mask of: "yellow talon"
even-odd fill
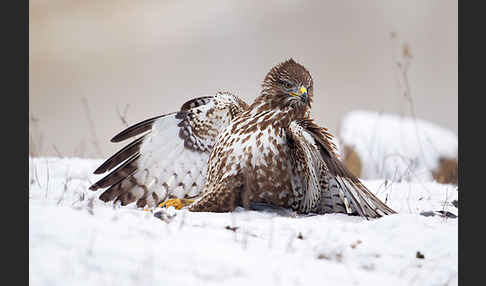
[[[167,207],[173,206],[175,209],[180,210],[180,209],[193,203],[194,201],[195,200],[187,199],[182,199],[177,198],[173,199],[169,199],[159,205],[159,207],[164,207],[169,208]]]

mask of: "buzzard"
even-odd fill
[[[264,79],[260,96],[250,105],[229,92],[219,92],[214,95],[193,99],[183,104],[180,111],[151,118],[127,128],[112,138],[111,142],[118,142],[141,135],[105,161],[94,173],[99,174],[112,171],[91,186],[91,190],[109,187],[100,196],[100,200],[120,202],[123,206],[135,202],[137,207],[164,205],[188,206],[190,211],[229,212],[239,205],[248,208],[260,204],[293,209],[300,213],[343,213],[375,218],[395,212],[376,197],[354,176],[349,172],[339,159],[332,137],[326,128],[319,127],[309,116],[313,97],[313,80],[307,68],[290,59],[273,67]]]

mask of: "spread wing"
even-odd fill
[[[93,192],[101,188],[108,188],[100,195],[100,199],[106,202],[111,201],[120,201],[123,206],[135,202],[137,207],[154,206],[169,197],[196,197],[203,187],[210,152],[220,131],[229,124],[236,115],[248,108],[247,104],[237,97],[227,92],[219,92],[215,95],[197,98],[184,103],[180,111],[151,118],[131,126],[114,136],[110,141],[117,142],[139,136],[104,162],[94,173],[99,174],[112,171],[90,187]]]
[[[367,217],[380,217],[384,215],[396,213],[392,209],[385,205],[362,184],[359,179],[350,173],[338,158],[335,150],[335,146],[332,142],[332,135],[324,128],[319,127],[310,119],[292,121],[286,131],[291,152],[290,156],[292,164],[292,185],[294,192],[302,194],[302,198],[298,203],[299,210],[305,212],[328,213],[340,212],[341,213],[356,214]]]

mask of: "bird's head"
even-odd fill
[[[313,81],[311,76],[305,67],[291,59],[290,59],[273,67],[263,81],[260,99],[264,103],[269,104],[271,109],[292,110],[300,111],[305,114],[310,109],[313,98]]]

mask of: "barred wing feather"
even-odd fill
[[[138,137],[104,162],[94,173],[99,174],[111,172],[91,186],[91,190],[95,191],[101,188],[108,188],[99,196],[102,201],[120,201],[123,206],[135,202],[137,207],[154,206],[170,197],[187,198],[198,196],[203,188],[210,153],[220,131],[229,124],[234,116],[248,108],[247,104],[237,97],[227,92],[219,92],[215,95],[196,98],[184,103],[180,111],[148,119],[129,127],[113,137],[112,142],[119,142],[137,136]]]
[[[296,173],[299,178],[292,180],[297,183],[293,187],[304,194],[299,206],[301,211],[311,211],[317,213],[339,213],[356,214],[368,218],[374,218],[396,213],[382,202],[362,184],[360,180],[349,172],[339,159],[334,145],[332,141],[332,135],[324,128],[318,127],[310,118],[291,122],[287,131],[291,144],[292,158],[301,158],[292,160],[293,170],[301,170]]]

